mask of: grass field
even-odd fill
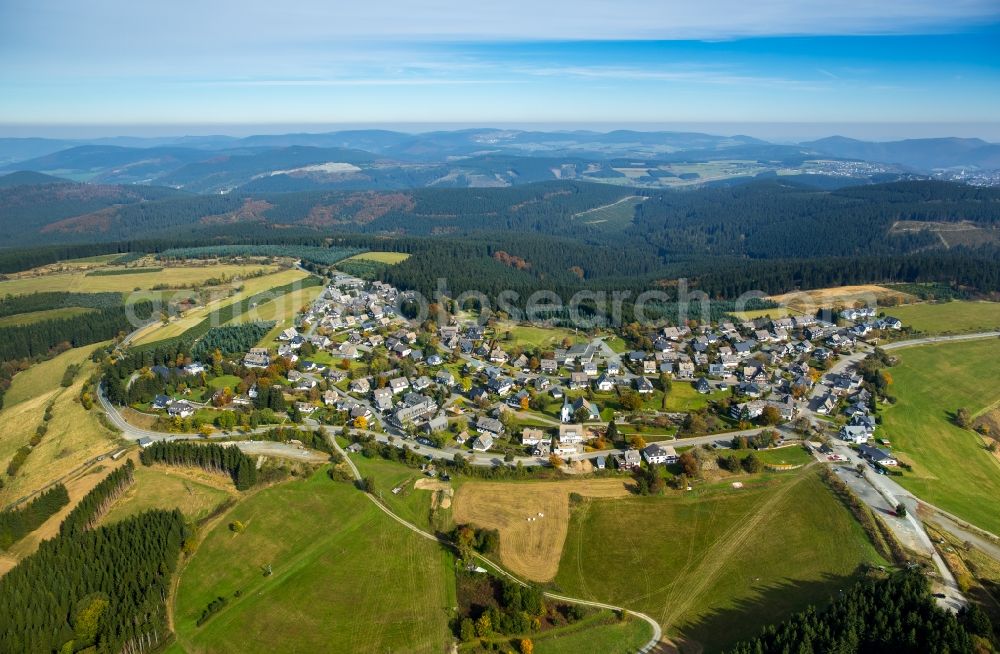
[[[52,309],[7,316],[0,318],[0,327],[19,325],[28,325],[49,320],[71,318],[96,311],[93,309],[78,307],[64,307],[66,308]]]
[[[615,352],[620,354],[629,351],[629,346],[623,339],[616,335],[611,335],[604,338],[604,342]]]
[[[453,506],[454,521],[459,524],[472,524],[500,531],[500,560],[515,574],[534,581],[547,581],[555,577],[559,563],[559,556],[566,538],[569,521],[569,493],[577,493],[587,497],[620,498],[630,494],[626,485],[631,479],[614,479],[520,483],[515,485],[499,482],[467,482],[457,490]]]
[[[646,622],[634,618],[621,621],[605,612],[601,612],[576,624],[539,635],[533,639],[535,654],[577,654],[581,652],[599,652],[603,654],[633,654],[652,637],[652,628]]]
[[[432,497],[431,491],[414,488],[415,481],[426,478],[419,470],[379,458],[366,458],[361,455],[350,455],[363,477],[373,477],[377,489],[381,494],[383,500],[394,512],[410,522],[422,528],[433,531],[434,527],[430,523],[429,519]],[[402,492],[394,495],[391,491],[397,487],[403,488]]]
[[[358,261],[356,260],[371,261],[392,265],[399,263],[408,259],[410,255],[407,253],[375,251],[355,255],[344,260],[345,261]]]
[[[92,352],[104,344],[97,343],[92,345],[70,349],[48,360],[35,364],[15,376],[10,387],[4,397],[4,408],[8,409],[21,402],[60,390],[60,383],[63,373],[70,364],[81,364],[88,360]]]
[[[216,264],[212,265],[192,265],[169,267],[159,273],[100,276],[88,276],[84,271],[69,273],[51,274],[13,279],[0,282],[0,296],[9,294],[14,295],[51,291],[94,292],[130,292],[136,289],[149,289],[154,286],[161,285],[172,287],[199,285],[212,278],[243,276],[262,270],[278,270],[275,266],[254,264],[246,265]]]
[[[451,555],[436,544],[421,538],[389,518],[350,484],[330,481],[322,471],[308,479],[293,481],[261,491],[235,507],[207,536],[181,574],[176,599],[174,621],[179,643],[172,651],[193,653],[258,652],[425,652],[435,654],[445,651],[450,635],[447,624],[451,609],[456,604]],[[195,622],[209,602],[220,595],[228,599],[227,605],[199,628]],[[242,534],[230,533],[226,523],[238,519],[247,525]],[[274,574],[264,577],[260,566],[271,563]]]
[[[768,475],[744,480],[745,487],[738,490],[726,484],[697,488],[694,492],[657,497],[591,500],[574,509],[555,584],[562,592],[641,610],[660,622],[668,637],[682,636],[701,645],[707,651],[718,651],[734,641],[755,634],[763,625],[777,622],[810,603],[823,603],[840,590],[863,561],[882,563],[858,524],[822,483],[813,467],[792,474]]]
[[[568,339],[574,344],[587,342],[585,335],[575,333],[570,329],[541,327],[522,325],[517,325],[513,323],[498,323],[496,329],[498,344],[502,347],[507,347],[514,344],[547,348],[561,348],[564,339]],[[513,338],[509,341],[505,340],[504,335],[508,330]]]
[[[663,404],[663,392],[655,389],[653,393],[642,395],[642,410],[664,410],[671,412],[690,412],[706,407],[710,401],[719,399],[729,395],[728,391],[714,391],[709,394],[698,393],[691,384],[685,381],[674,381],[668,396],[665,410]],[[593,392],[593,400],[601,410],[601,416],[604,421],[610,420],[615,412],[623,411],[618,394],[612,390],[611,392]],[[549,417],[557,417],[563,403],[562,400],[553,400],[543,407]],[[568,393],[571,402],[578,398],[587,395],[583,392],[575,391]]]
[[[117,439],[99,423],[96,412],[84,410],[77,399],[83,385],[96,366],[87,358],[95,345],[68,351],[49,361],[41,363],[15,376],[10,390],[5,399],[5,407],[0,413],[0,466],[5,467],[18,448],[26,445],[40,423],[46,406],[53,403],[53,416],[49,423],[47,432],[37,447],[31,452],[15,477],[5,477],[4,486],[0,491],[0,505],[5,505],[66,475],[88,460],[115,447]],[[65,389],[59,385],[64,371],[70,363],[81,363],[82,367],[73,385]]]
[[[135,483],[114,504],[104,519],[106,523],[123,519],[149,509],[180,509],[189,520],[198,520],[206,516],[228,498],[239,496],[229,478],[191,468],[159,466],[149,467],[138,465],[135,472]]]
[[[652,637],[652,629],[644,620],[628,617],[623,621],[609,611],[603,610],[587,616],[578,622],[558,627],[539,633],[531,634],[535,654],[578,654],[582,652],[606,654],[633,654]],[[510,647],[511,641],[517,642],[519,638],[510,638],[499,636],[488,638],[487,642],[498,645],[501,652],[519,651]],[[478,641],[468,643],[461,643],[457,652],[483,652]]]
[[[996,498],[1000,496],[1000,462],[986,451],[980,437],[973,432],[956,427],[952,421],[952,413],[962,406],[975,414],[1000,401],[1000,342],[994,338],[974,341],[945,343],[901,349],[894,352],[901,362],[889,370],[894,381],[890,392],[897,397],[897,403],[882,410],[882,431],[905,461],[912,462],[914,471],[896,479],[918,497],[953,513],[978,526],[1000,534],[1000,514],[997,510]]]
[[[105,264],[112,263],[126,255],[123,253],[116,253],[114,254],[96,255],[96,256],[72,259],[59,262],[60,265],[82,265]]]
[[[145,344],[177,336],[196,325],[214,312],[224,307],[275,287],[279,287],[305,278],[309,275],[297,269],[288,269],[260,277],[250,279],[243,283],[243,290],[231,296],[226,296],[213,300],[202,306],[191,310],[166,324],[157,323],[144,330],[132,341],[137,345]]]
[[[756,451],[755,454],[763,463],[771,465],[806,465],[814,460],[812,455],[799,445]]]
[[[887,313],[900,319],[905,326],[909,326],[916,332],[928,334],[943,334],[1000,330],[1000,302],[952,301],[943,303],[919,303],[886,308]]]

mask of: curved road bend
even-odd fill
[[[649,616],[643,613],[617,606],[543,591],[543,595],[551,599],[597,608],[621,612],[643,620],[649,624],[653,630],[653,637],[639,650],[639,654],[647,654],[655,651],[662,639],[662,630],[659,624]],[[393,519],[410,530],[424,538],[454,549],[454,544],[450,541],[423,530],[394,513],[391,509],[369,492],[364,495],[381,510]],[[484,556],[474,552],[476,558],[498,573],[525,587],[529,584],[515,576]],[[354,462],[340,446],[333,437],[329,439],[333,448],[342,455],[350,468],[356,481],[360,481],[362,477]]]
[[[136,440],[146,437],[156,440],[177,440],[201,438],[198,434],[172,434],[142,429],[128,423],[104,395],[103,387],[99,385],[97,395],[102,408],[112,423],[121,430],[126,439]],[[624,608],[545,592],[548,598],[589,606],[624,612],[644,620],[654,628],[654,637],[639,651],[644,654],[654,651],[662,638],[662,631],[658,623],[647,615]],[[1000,337],[1000,331],[915,339],[887,344],[882,349],[895,349],[908,346],[950,341]],[[757,428],[748,430],[715,434],[671,441],[674,445],[699,445],[730,439],[735,436],[753,434],[762,430]],[[450,546],[448,542],[422,530],[398,516],[372,495],[366,494],[368,498],[393,519],[425,538]],[[438,449],[421,445],[421,452],[438,459],[453,458],[456,453],[466,454],[456,448]],[[286,455],[296,458],[306,458],[308,451],[287,444],[266,442],[266,446],[273,450],[287,450]],[[829,372],[838,372],[853,363],[858,363],[868,352],[858,352],[839,361]],[[477,465],[495,465],[505,463],[496,456],[473,454],[470,463]],[[353,462],[334,439],[330,439],[334,448],[343,455],[356,479],[361,480],[360,473]],[[523,585],[527,584],[489,560],[476,554],[484,563],[498,572]],[[547,460],[536,457],[519,457],[514,460],[526,466],[546,465]],[[586,453],[578,458],[589,459],[619,453],[620,449]],[[233,441],[242,448],[259,447],[260,442]],[[381,442],[388,442],[389,435],[366,431]],[[136,330],[122,342],[127,342],[140,330]]]

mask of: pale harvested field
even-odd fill
[[[10,387],[4,397],[4,412],[0,412],[0,417],[4,416],[6,410],[23,401],[34,399],[44,394],[50,395],[61,388],[60,382],[67,367],[71,364],[81,364],[86,361],[94,350],[106,344],[106,341],[68,350],[46,361],[33,365],[15,376]],[[3,434],[0,430],[0,440],[4,439]]]
[[[297,269],[288,269],[264,276],[246,280],[241,291],[233,295],[227,295],[211,301],[204,305],[190,310],[166,324],[158,323],[152,325],[140,332],[133,341],[133,344],[139,345],[174,337],[181,334],[211,315],[212,312],[256,294],[303,279],[308,275]],[[323,289],[320,287],[309,287],[317,289],[317,293]]]
[[[543,582],[553,579],[557,573],[570,519],[569,495],[574,492],[586,497],[605,498],[625,497],[631,494],[626,485],[629,480],[618,479],[515,483],[485,482],[471,482],[463,484],[456,493],[452,513],[457,524],[465,523],[500,531],[500,560],[514,573],[534,581]]]
[[[393,265],[399,263],[408,259],[410,255],[407,253],[378,251],[370,251],[350,257],[344,261],[361,260],[366,260]]]
[[[258,345],[268,347],[273,345],[281,331],[294,325],[296,315],[304,308],[308,307],[320,294],[323,290],[323,286],[313,286],[297,290],[282,296],[251,310],[241,318],[233,322],[245,322],[257,320],[268,321],[275,321],[275,325],[270,332],[262,338]]]
[[[803,313],[809,314],[820,308],[830,308],[836,305],[852,305],[856,302],[861,302],[881,304],[887,299],[892,298],[901,303],[916,300],[913,296],[880,285],[861,285],[799,291],[773,296],[768,299]]]
[[[146,290],[158,285],[166,285],[174,288],[184,286],[199,285],[212,278],[223,278],[243,277],[261,270],[273,271],[277,270],[277,266],[256,264],[248,265],[214,264],[212,265],[189,265],[165,267],[164,271],[122,275],[89,276],[83,271],[69,273],[49,274],[11,279],[0,283],[0,296],[56,291],[87,292],[130,292],[137,288]]]
[[[96,410],[86,411],[77,400],[85,380],[95,371],[96,364],[86,360],[72,387],[64,389],[59,385],[65,365],[71,360],[68,352],[60,356],[61,368],[48,368],[47,384],[31,378],[20,379],[32,369],[16,376],[11,390],[23,383],[32,385],[32,394],[27,397],[18,397],[19,402],[0,411],[0,464],[4,469],[16,450],[27,443],[42,419],[46,406],[53,401],[53,416],[48,425],[48,430],[37,447],[32,451],[15,477],[4,477],[5,485],[0,491],[0,507],[34,492],[74,471],[87,461],[112,450],[117,445],[117,438],[99,423]]]

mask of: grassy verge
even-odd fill
[[[913,465],[913,470],[895,479],[918,497],[955,514],[971,523],[995,533],[1000,533],[1000,512],[996,511],[996,499],[1000,494],[1000,462],[985,449],[982,438],[973,431],[958,427],[953,423],[954,412],[963,406],[973,415],[1000,400],[1000,386],[989,381],[1000,379],[1000,344],[993,339],[945,343],[909,348],[894,352],[900,359],[900,364],[888,370],[894,381],[889,392],[897,397],[897,403],[882,410],[882,434],[891,441],[896,452]]]

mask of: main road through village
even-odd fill
[[[892,516],[886,521],[903,544],[908,548],[932,559],[941,581],[939,606],[955,611],[966,603],[954,577],[936,550],[917,515],[920,508],[933,517],[935,523],[965,540],[992,545],[991,552],[996,549],[997,536],[970,526],[918,498],[888,477],[867,471],[859,475],[853,467],[837,466],[838,474],[862,500],[878,513]],[[407,444],[430,459],[450,460],[460,453],[470,464],[480,466],[513,465],[536,466],[549,464],[547,459],[538,457],[517,457],[507,463],[494,454],[472,452],[452,447],[437,448],[426,445]],[[307,461],[321,461],[325,458],[319,453],[294,444],[254,440],[252,434],[262,432],[266,427],[243,433],[233,443],[249,454],[292,458]],[[120,429],[124,438],[135,441],[144,438],[159,440],[203,439],[203,435],[169,433],[140,428],[128,422],[99,388],[98,399],[110,422]],[[640,651],[644,653],[656,650],[661,645],[662,633],[660,625],[647,615],[620,607],[546,593],[553,599],[624,612],[650,623],[654,636]],[[938,343],[1000,337],[1000,331],[921,338],[888,343],[880,346],[886,350]],[[728,447],[733,437],[760,433],[762,427],[672,440],[674,446],[714,445],[721,448]],[[840,359],[826,374],[838,374],[857,364],[870,352],[866,349],[862,349]],[[396,521],[425,538],[440,541],[438,537],[421,529],[398,516],[374,496],[367,496]],[[847,445],[835,444],[834,451],[855,466],[865,464]],[[360,429],[382,443],[393,442],[402,446],[403,433],[390,434]],[[622,453],[620,449],[607,449],[578,455],[574,460],[593,459]],[[801,413],[814,425],[825,425],[804,402]],[[800,435],[788,426],[779,427],[787,441],[799,440]],[[498,573],[524,583],[488,559],[481,560]],[[909,508],[905,518],[894,517],[895,507],[901,503]],[[349,457],[346,457],[356,478],[361,475]],[[306,419],[305,426],[318,427],[317,421]],[[227,434],[213,434],[212,439],[228,438]],[[344,453],[334,439],[330,439],[334,448]],[[817,458],[824,462],[827,457],[817,454]]]

